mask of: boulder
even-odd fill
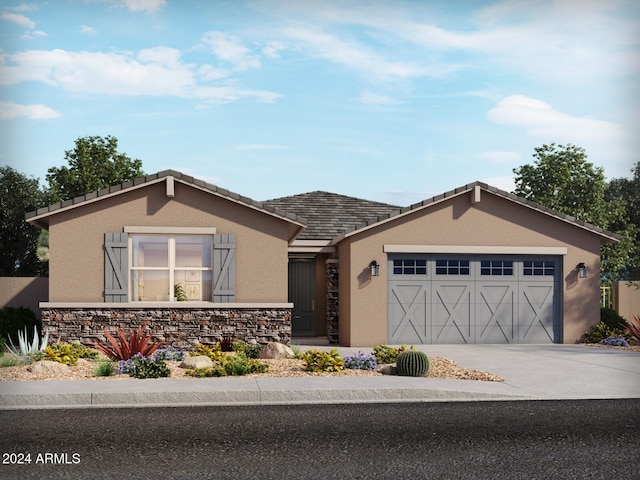
[[[384,375],[396,375],[398,374],[397,369],[395,366],[391,365],[386,365],[381,368],[380,372]]]
[[[290,358],[294,356],[293,350],[289,347],[281,343],[276,342],[272,342],[267,344],[262,348],[258,354],[258,359],[283,359]]]
[[[61,363],[53,361],[43,360],[34,363],[27,367],[28,371],[35,374],[46,375],[60,375],[69,374],[71,371],[70,367]]]
[[[207,356],[201,355],[196,356],[187,356],[180,365],[181,368],[188,369],[205,368],[209,368],[213,366],[213,361]]]

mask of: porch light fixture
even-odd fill
[[[579,278],[587,278],[588,276],[588,268],[584,262],[580,262],[576,267],[576,271],[578,272]]]
[[[371,272],[371,276],[375,276],[375,277],[379,276],[379,270],[380,266],[376,260],[372,260],[369,265]]]

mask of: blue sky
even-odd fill
[[[583,146],[594,164],[604,167],[607,178],[630,177],[631,166],[639,159],[640,57],[640,3],[635,0],[378,1],[210,0],[88,0],[16,2],[0,0],[0,162],[44,182],[48,167],[65,165],[64,151],[72,148],[77,137],[94,135],[118,137],[119,151],[142,161],[146,173],[176,169],[260,201],[319,189],[405,206],[478,179],[507,190],[513,189],[513,168],[532,162],[534,147],[550,142]]]

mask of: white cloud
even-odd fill
[[[124,0],[123,2],[130,11],[136,12],[141,11],[151,13],[160,10],[166,6],[166,0]]]
[[[82,25],[79,31],[84,34],[96,34],[97,32],[98,31],[94,28],[90,26]]]
[[[541,100],[520,95],[511,95],[501,100],[496,106],[487,113],[487,118],[491,121],[503,125],[524,128],[530,136],[549,138],[574,142],[580,140],[612,141],[626,136],[624,129],[615,123],[584,117],[575,116],[557,111],[552,106]]]
[[[47,35],[46,33],[38,30],[34,30],[25,33],[20,36],[21,39],[29,40],[33,40],[33,39],[42,37],[46,37]]]
[[[114,6],[125,6],[129,11],[136,12],[140,12],[153,13],[164,8],[167,4],[166,0],[84,0],[88,2],[102,3]]]
[[[369,92],[363,92],[358,99],[358,101],[364,104],[371,105],[390,105],[400,103],[400,102],[390,97]]]
[[[262,102],[273,102],[279,97],[277,93],[259,90],[249,90],[227,85],[215,86],[198,84],[197,78],[200,73],[197,65],[181,63],[179,50],[166,47],[156,47],[142,50],[135,56],[130,53],[70,52],[62,50],[30,50],[13,54],[0,54],[0,85],[11,85],[29,81],[40,82],[72,92],[116,95],[169,96],[200,100],[206,103],[226,103],[245,98],[254,98]]]
[[[39,10],[39,7],[35,5],[27,4],[22,4],[12,7],[8,7],[9,10],[16,11],[35,11]]]
[[[52,109],[41,104],[26,105],[22,105],[9,102],[0,102],[0,119],[9,119],[23,117],[31,119],[39,119],[56,118],[61,116],[61,114]]]
[[[461,65],[434,63],[426,65],[413,61],[406,61],[388,60],[371,48],[357,42],[343,40],[336,36],[307,28],[291,27],[283,29],[283,33],[292,39],[303,44],[310,49],[312,55],[343,65],[369,75],[384,79],[397,79],[421,77],[440,77],[445,76],[459,69]]]
[[[268,42],[266,46],[262,48],[262,52],[266,57],[271,58],[280,58],[279,51],[284,50],[287,48],[282,42],[274,41],[270,41],[272,42]]]
[[[491,162],[500,163],[510,163],[515,162],[521,160],[522,156],[519,152],[505,151],[488,151],[480,153],[480,157]]]
[[[227,33],[215,31],[211,31],[204,34],[202,41],[211,51],[217,58],[231,64],[235,71],[242,71],[254,68],[260,68],[260,63],[259,58],[251,53],[249,49],[239,43],[237,38]]]
[[[0,18],[4,20],[12,22],[25,27],[31,29],[35,28],[36,23],[27,17],[21,14],[18,14],[7,12],[0,13]]]

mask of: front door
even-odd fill
[[[293,303],[292,320],[292,336],[305,337],[316,335],[315,296],[315,259],[301,259],[289,258],[289,277],[288,282],[289,302]]]

